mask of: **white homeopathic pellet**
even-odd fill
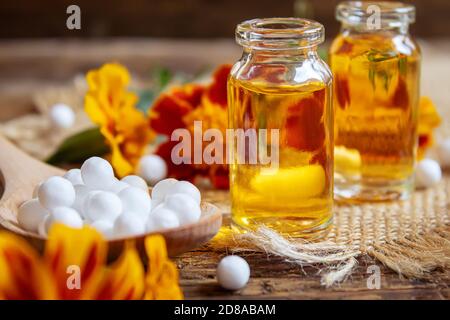
[[[64,206],[69,208],[74,203],[75,199],[75,191],[73,186],[71,182],[64,178],[57,176],[51,177],[41,184],[38,191],[38,198],[42,206],[50,210],[56,207]]]
[[[81,170],[79,169],[69,169],[62,177],[68,180],[75,186],[75,185],[84,184],[84,183],[81,176]]]
[[[146,181],[151,185],[154,185],[158,182],[166,178],[167,174],[167,165],[164,160],[164,159],[157,155],[153,154],[151,155],[147,155],[142,157],[139,162],[138,169],[138,174]]]
[[[89,225],[98,231],[106,237],[111,237],[113,234],[113,229],[114,225],[113,221],[107,220],[97,220],[93,222]]]
[[[198,188],[193,184],[187,181],[177,181],[174,185],[170,187],[166,194],[166,196],[178,193],[186,194],[187,195],[194,199],[199,205],[201,201],[201,194]]]
[[[126,188],[118,193],[118,196],[122,202],[123,211],[129,211],[134,212],[140,215],[144,219],[146,219],[151,209],[151,199],[149,193],[139,188],[134,187],[130,187]]]
[[[166,208],[164,204],[163,204],[151,212],[146,224],[146,232],[152,232],[164,229],[175,228],[179,226],[180,224],[175,212]]]
[[[103,191],[91,191],[87,196],[85,200],[83,210],[85,217],[92,221],[99,220],[113,220],[117,218],[122,211],[122,203],[119,197],[115,194],[111,192]]]
[[[116,194],[117,194],[121,191],[129,187],[130,185],[126,183],[115,178],[113,183],[107,191],[110,191]]]
[[[81,173],[82,179],[87,186],[94,189],[108,190],[113,183],[115,178],[113,169],[109,162],[99,157],[91,157],[85,161],[81,167]]]
[[[246,260],[240,257],[235,255],[231,255],[223,258],[220,262],[217,268],[217,279],[220,285],[224,288],[230,290],[237,290],[242,288],[248,283],[250,275],[250,268]]]
[[[145,233],[145,224],[143,219],[138,214],[133,212],[125,211],[116,219],[114,223],[113,234],[115,237],[119,237],[134,236],[139,235]]]
[[[42,219],[38,226],[38,234],[42,236],[42,237],[46,237],[47,235],[47,231],[49,224],[50,218],[50,214],[48,214]]]
[[[18,213],[17,218],[19,225],[28,231],[33,232],[38,232],[38,227],[40,223],[45,217],[49,213],[40,203],[37,199],[32,199],[27,201],[20,206]]]
[[[438,162],[434,160],[430,159],[424,159],[419,161],[416,167],[415,175],[416,183],[417,187],[422,188],[427,188],[432,187],[439,183],[442,177],[442,172]]]
[[[121,181],[131,186],[142,189],[143,190],[148,192],[148,186],[144,179],[136,175],[129,175],[124,177],[119,181]]]
[[[168,192],[178,180],[173,178],[169,178],[160,181],[154,186],[151,193],[152,203],[153,207],[156,208],[159,204],[164,202],[165,197]]]
[[[164,203],[166,207],[176,213],[177,217],[179,221],[180,225],[186,225],[184,224],[194,223],[198,221],[201,215],[201,209],[199,204],[191,197],[188,195],[179,193],[167,196]]]
[[[444,168],[450,168],[450,138],[448,138],[444,140],[437,143],[436,150],[438,158],[440,165]]]
[[[74,186],[76,197],[75,195],[75,200],[72,206],[83,218],[85,218],[84,207],[84,205],[86,198],[91,191],[91,189],[84,185],[79,184]]]
[[[80,216],[73,208],[65,207],[57,207],[52,210],[49,219],[47,222],[46,231],[48,233],[50,227],[55,223],[60,223],[72,228],[83,228],[83,222]]]
[[[54,105],[50,108],[49,115],[50,119],[53,125],[59,128],[66,129],[72,127],[75,121],[75,114],[71,107],[67,105],[62,103],[59,103]]]

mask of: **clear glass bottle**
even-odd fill
[[[230,165],[230,186],[233,224],[240,229],[255,229],[262,225],[269,227],[283,234],[295,237],[317,237],[324,234],[331,222],[332,216],[333,188],[333,112],[331,104],[331,87],[332,79],[330,70],[318,55],[317,48],[324,38],[324,27],[315,21],[295,18],[269,18],[246,21],[238,25],[236,31],[236,40],[243,48],[243,56],[233,67],[228,81],[229,111],[229,125],[230,129],[257,130],[265,129],[278,131],[278,139],[270,135],[265,145],[260,138],[256,144],[259,150],[253,149],[253,153],[267,152],[277,150],[277,165],[258,162],[253,164],[233,159]],[[235,145],[231,148],[234,154],[239,154],[246,161],[251,156],[253,143],[245,148],[240,148]]]
[[[420,49],[408,32],[409,24],[415,21],[415,8],[411,5],[398,2],[368,2],[350,1],[341,3],[337,6],[336,13],[337,18],[342,24],[340,33],[334,40],[330,49],[330,65],[334,78],[333,85],[334,89],[333,102],[335,113],[335,198],[352,201],[379,201],[408,198],[413,188],[413,175],[417,145],[417,123],[420,69]]]

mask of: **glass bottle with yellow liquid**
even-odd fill
[[[230,149],[235,156],[230,161],[230,185],[233,225],[242,230],[254,230],[263,225],[289,236],[314,238],[323,235],[330,225],[332,217],[333,187],[333,111],[331,105],[331,72],[317,54],[317,46],[324,41],[324,27],[315,21],[293,18],[270,18],[246,21],[238,25],[236,31],[237,42],[243,46],[243,55],[232,69],[228,82],[229,126],[233,130],[236,141],[239,132],[245,132],[244,146],[236,142]],[[262,161],[261,154],[270,154],[270,161]],[[257,161],[251,162],[252,155]]]
[[[336,10],[337,19],[342,23],[341,32],[334,40],[330,49],[330,65],[334,78],[334,86],[333,102],[335,113],[335,198],[353,201],[379,201],[408,198],[413,188],[413,175],[417,145],[417,123],[419,90],[420,56],[419,48],[408,32],[409,24],[414,21],[415,11],[414,6],[397,2],[367,2],[352,1],[339,4]]]

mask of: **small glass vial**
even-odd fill
[[[229,126],[237,136],[244,131],[248,143],[243,147],[237,142],[230,149],[235,156],[230,161],[230,186],[233,224],[241,230],[254,230],[263,225],[288,236],[316,238],[324,234],[330,225],[332,218],[333,186],[333,112],[331,104],[331,89],[332,79],[330,70],[317,54],[317,48],[324,40],[324,27],[315,21],[295,18],[269,18],[246,21],[238,25],[236,31],[236,40],[243,48],[243,56],[233,67],[228,81],[229,111]],[[270,162],[260,155],[270,154]],[[257,162],[250,163],[253,155]]]
[[[420,49],[408,32],[409,24],[415,20],[415,8],[411,5],[398,2],[368,2],[350,1],[338,4],[336,11],[337,18],[342,24],[340,33],[334,40],[330,49],[330,65],[334,78],[333,85],[334,89],[333,102],[335,113],[335,198],[349,201],[381,201],[408,198],[413,189],[413,177],[417,145],[417,124],[420,70]]]

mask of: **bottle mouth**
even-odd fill
[[[245,47],[257,50],[283,50],[302,49],[317,46],[324,41],[324,28],[322,24],[312,20],[297,18],[263,18],[244,21],[237,26],[236,31],[236,39],[237,43]]]
[[[387,26],[394,27],[398,27],[415,22],[415,7],[412,5],[400,2],[392,1],[346,1],[339,4],[336,8],[336,16],[337,20],[350,25],[358,25],[374,23],[374,19],[380,18],[380,26],[383,27]]]

